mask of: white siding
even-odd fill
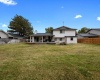
[[[60,38],[56,38],[55,42],[58,43],[65,42],[65,38],[62,38],[62,41],[60,41]]]
[[[55,37],[60,37],[71,36],[75,36],[75,33],[77,32],[73,31],[65,31],[65,33],[60,33],[60,31],[53,31],[53,35],[55,35]]]
[[[65,31],[66,36],[75,36],[76,35],[76,31]]]
[[[7,34],[6,34],[1,31],[0,32],[0,37],[3,38],[8,38]]]
[[[77,43],[77,37],[73,37],[73,40],[71,40],[71,37],[67,37],[67,44],[73,43]]]
[[[100,35],[100,31],[96,30],[92,30],[88,32],[88,33]]]

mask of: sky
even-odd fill
[[[8,27],[10,22],[15,15],[20,15],[29,20],[29,21],[32,25],[34,29],[34,32],[36,29],[38,33],[40,33],[45,32],[45,28],[51,27],[56,28],[62,26],[64,21],[64,26],[71,27],[69,28],[74,28],[78,30],[82,28],[82,27],[93,28],[100,28],[100,0],[0,0],[0,30],[2,30],[6,31],[10,29]]]

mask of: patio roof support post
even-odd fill
[[[43,42],[43,35],[42,37],[42,44]]]
[[[32,42],[34,42],[34,35],[32,38]]]
[[[31,39],[31,35],[30,38],[30,43],[32,40]]]

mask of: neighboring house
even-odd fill
[[[25,37],[18,35],[20,34],[16,34],[8,33],[9,35],[13,36],[13,39],[23,39]]]
[[[91,29],[86,32],[88,33],[82,33],[77,35],[78,39],[85,38],[96,38],[100,37],[100,28],[95,28],[97,29]]]
[[[100,36],[100,28],[93,28],[95,29],[91,29],[86,33],[98,35]]]
[[[10,41],[9,37],[10,38],[14,37],[8,34],[2,30],[0,30],[0,44],[4,44],[9,42]]]
[[[0,30],[0,38],[9,38],[14,37],[10,35],[2,30]]]
[[[21,41],[19,39],[23,37],[15,36],[13,34],[9,34],[5,32],[2,30],[0,30],[0,44],[11,43],[17,43]]]
[[[13,31],[11,33],[9,29],[7,32],[7,33],[12,36],[13,36],[13,39],[23,39],[25,37],[20,35],[19,36],[19,32]]]
[[[54,29],[53,30],[53,34],[49,33],[38,33],[30,36],[30,42],[35,43],[36,41],[36,43],[40,42],[44,43],[48,42],[51,43],[49,42],[54,43],[52,42],[57,43],[63,43],[67,44],[72,43],[77,43],[76,29],[73,29],[65,26],[61,26],[61,27]]]

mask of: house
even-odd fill
[[[86,33],[98,35],[100,36],[100,28],[93,28],[95,29],[91,29]]]
[[[77,43],[76,29],[73,29],[65,26],[61,26],[61,27],[54,29],[53,30],[53,34],[49,33],[37,33],[33,35],[30,36],[30,42],[33,43],[40,43],[38,42],[43,43],[63,43],[68,44],[73,43]]]
[[[77,29],[73,29],[65,26],[62,26],[53,30],[54,39],[56,43],[60,43],[65,42],[66,44],[73,43],[77,43],[76,30]]]
[[[91,29],[86,32],[87,33],[82,33],[77,35],[78,39],[85,38],[96,38],[100,37],[100,28],[94,28],[96,29]]]
[[[10,35],[2,30],[0,30],[0,39],[3,38],[9,38],[14,37]]]
[[[0,44],[11,43],[16,43],[20,42],[19,38],[18,40],[19,36],[15,36],[11,34],[7,33],[2,30],[0,30]]]
[[[19,32],[10,30],[7,30],[7,33],[12,36],[13,36],[13,39],[21,39],[26,38],[24,36],[20,35],[19,36]]]
[[[9,42],[10,40],[10,38],[14,37],[8,34],[2,30],[0,30],[0,44],[4,44]]]

